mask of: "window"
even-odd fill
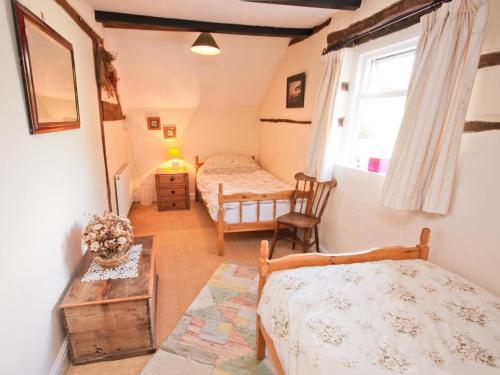
[[[357,72],[355,72],[355,89],[351,98],[350,113],[348,117],[350,131],[346,152],[346,165],[367,171],[385,174],[397,136],[404,111],[408,87],[414,61],[416,46],[416,39],[407,42],[359,55]]]

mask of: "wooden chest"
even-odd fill
[[[155,176],[156,183],[158,210],[161,211],[168,210],[189,209],[190,206],[188,172],[184,169],[175,171],[170,169],[157,169]]]
[[[76,364],[81,364],[105,360],[111,360],[150,353],[156,351],[155,326],[155,315],[157,275],[155,271],[153,249],[153,236],[135,238],[137,243],[141,243],[143,247],[138,265],[138,278],[86,282],[82,282],[81,278],[87,270],[92,260],[88,251],[85,256],[80,274],[72,283],[60,307],[63,317],[64,328],[69,340],[69,350],[72,362]]]

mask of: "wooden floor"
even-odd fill
[[[222,262],[231,261],[256,266],[260,240],[265,239],[271,240],[272,232],[261,232],[239,233],[226,235],[225,257],[217,256],[217,233],[207,212],[202,204],[194,203],[189,211],[170,211],[158,212],[155,205],[147,207],[134,204],[129,215],[133,224],[135,236],[154,235],[154,248],[159,278],[157,302],[157,339],[159,344],[167,337],[183,314],[213,273]],[[96,374],[117,375],[138,375],[151,356],[143,356],[118,361],[106,362],[71,367],[66,375],[92,375]],[[285,241],[275,250],[275,258],[292,252],[290,243]]]

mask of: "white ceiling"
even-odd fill
[[[203,21],[225,23],[266,26],[306,28],[310,28],[320,24],[332,16],[337,10],[268,4],[251,3],[238,0],[119,0],[86,0],[97,10],[120,12],[161,17]]]
[[[143,31],[120,29],[105,29],[104,39],[107,49],[117,54],[116,65],[120,79],[119,90],[125,110],[133,108],[217,108],[258,107],[267,88],[287,47],[289,39],[285,38],[262,37],[220,34],[214,35],[222,54],[214,56],[203,56],[192,53],[190,47],[199,33],[184,32]]]

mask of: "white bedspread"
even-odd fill
[[[422,260],[384,261],[347,265],[303,268],[272,273],[266,283],[258,310],[265,328],[272,339],[286,373],[290,375],[339,374],[500,374],[500,299],[453,274]]]
[[[223,182],[224,194],[245,193],[270,193],[288,190],[293,190],[293,187],[280,180],[272,174],[262,168],[257,170],[243,173],[228,173],[224,174],[212,173],[199,173],[197,177],[197,185],[200,192],[207,205],[210,214],[213,219],[217,221],[218,213],[218,184]],[[239,203],[226,203],[224,206],[226,223],[232,223],[239,222]],[[245,202],[243,205],[243,222],[256,222],[256,202]],[[260,209],[260,221],[272,220],[272,201],[262,201]],[[290,209],[289,200],[277,201],[276,216],[279,216],[288,213]]]

